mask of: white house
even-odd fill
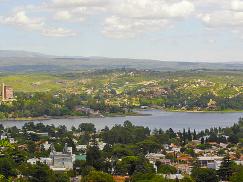
[[[28,158],[27,163],[31,163],[29,164],[33,165],[40,161],[38,158],[31,158],[33,159],[29,159]]]
[[[197,158],[201,167],[205,167],[214,168],[216,169],[220,161],[222,161],[223,157],[215,156],[202,156],[204,157],[199,157]]]

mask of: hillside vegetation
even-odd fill
[[[56,74],[12,74],[0,76],[0,81],[14,88],[17,100],[11,104],[5,103],[0,106],[0,111],[3,117],[36,117],[46,115],[50,116],[73,115],[87,115],[87,110],[79,108],[90,108],[103,114],[119,113],[125,114],[131,112],[134,108],[147,107],[156,108],[174,111],[243,111],[243,73],[239,71],[193,71],[162,72],[154,71],[143,71],[123,69],[117,69],[115,70],[108,70],[92,71],[80,73]]]

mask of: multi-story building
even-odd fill
[[[63,152],[56,152],[53,145],[51,145],[51,149],[50,158],[52,159],[52,163],[50,167],[55,171],[71,170],[73,169],[73,163],[75,159],[75,155],[72,154],[72,147],[67,147],[67,144],[65,144],[65,146],[63,150]]]
[[[6,86],[3,82],[2,87],[2,101],[9,101],[13,99],[14,99],[13,88],[9,86]]]
[[[199,163],[200,166],[203,167],[212,168],[217,170],[218,168],[219,170],[219,167],[223,159],[223,157],[217,156],[201,156],[203,157],[198,157],[197,159]]]

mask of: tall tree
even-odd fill
[[[218,182],[218,179],[216,171],[212,169],[204,168],[195,168],[192,170],[192,174],[191,174],[193,178],[196,182]]]
[[[233,162],[230,160],[229,155],[226,155],[223,160],[221,164],[220,168],[218,172],[220,179],[224,181],[228,181],[230,177],[231,175],[232,177],[233,171]]]

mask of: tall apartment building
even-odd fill
[[[12,87],[8,86],[6,86],[3,82],[2,87],[2,101],[8,101],[13,99],[14,98],[13,89]]]

